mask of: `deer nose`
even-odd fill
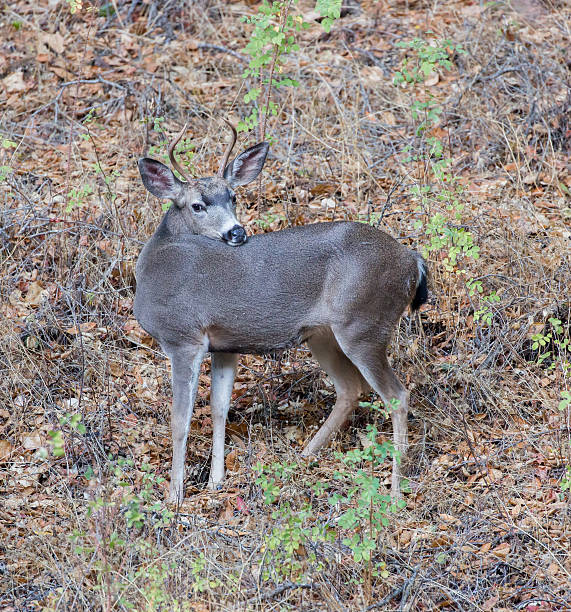
[[[247,240],[247,236],[245,231],[243,227],[239,225],[236,225],[223,234],[223,239],[230,244],[235,246],[243,244]]]

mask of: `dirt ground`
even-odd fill
[[[299,48],[287,55],[281,70],[300,84],[271,92],[278,113],[268,118],[266,133],[272,145],[262,179],[239,192],[238,216],[251,234],[337,218],[373,222],[405,244],[426,253],[431,275],[429,300],[418,317],[405,314],[392,347],[392,364],[411,393],[409,491],[404,509],[388,517],[370,563],[356,559],[339,522],[342,507],[328,502],[342,453],[367,446],[363,431],[374,418],[364,406],[315,462],[301,460],[300,450],[334,405],[333,387],[304,347],[266,358],[241,357],[227,428],[227,482],[220,492],[207,491],[211,432],[208,359],[203,368],[187,454],[187,499],[173,518],[164,507],[170,461],[170,366],[156,343],[137,324],[132,313],[136,256],[162,218],[161,202],[144,191],[135,162],[143,153],[163,160],[168,139],[189,121],[180,157],[196,177],[214,174],[229,135],[221,119],[239,120],[252,111],[242,98],[253,82],[242,79],[252,27],[239,19],[260,10],[255,0],[235,1],[70,3],[15,1],[2,7],[0,27],[0,605],[3,610],[526,610],[530,612],[571,610],[570,502],[570,402],[571,174],[571,10],[566,2],[531,0],[493,3],[350,0],[328,35],[319,24],[313,2],[302,0],[290,9],[312,25],[296,35]],[[450,69],[431,74],[417,91],[443,110],[425,135],[419,136],[412,110],[413,89],[392,81],[413,51],[397,44],[418,37],[461,44],[467,53],[452,53]],[[430,156],[422,155],[428,134],[443,141],[463,210],[457,218],[438,197],[427,205],[415,188],[429,183]],[[456,263],[447,261],[447,243],[468,232],[480,251],[477,259],[460,249]],[[445,219],[439,248],[426,228],[437,219]],[[390,484],[390,461],[375,470],[383,488]],[[390,420],[379,419],[379,442],[391,439]],[[258,142],[253,131],[240,134],[240,149]],[[256,464],[273,465],[263,483]],[[277,499],[264,502],[269,477]],[[407,145],[420,157],[406,160]],[[371,526],[353,528],[360,538]],[[470,293],[469,279],[482,289]]]

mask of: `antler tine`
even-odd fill
[[[230,122],[225,119],[222,120],[229,126],[232,131],[232,138],[225,152],[220,164],[218,175],[222,177],[224,175],[224,171],[230,155],[233,148],[236,142],[237,138],[237,132],[234,126]]]
[[[176,169],[186,182],[191,182],[191,181],[177,161],[174,155],[174,150],[176,146],[182,137],[187,128],[188,124],[187,122],[182,129],[174,138],[171,142],[169,146],[168,153],[172,166]]]

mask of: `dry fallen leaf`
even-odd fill
[[[246,504],[242,498],[243,497],[237,496],[236,499],[236,504],[239,511],[244,514],[250,514],[250,513]]]
[[[70,80],[74,78],[74,74],[62,66],[56,65],[50,65],[49,69],[55,74],[59,77],[64,80]]]
[[[63,36],[58,32],[52,34],[46,33],[41,36],[41,41],[54,51],[59,54],[63,53],[65,48]]]
[[[382,111],[380,115],[381,121],[385,124],[390,126],[394,126],[398,123],[396,117],[393,112],[389,111]]]
[[[0,461],[5,461],[10,457],[13,447],[11,443],[7,440],[4,439],[0,440]]]
[[[440,78],[438,73],[436,72],[432,72],[424,81],[424,85],[430,87],[435,85],[439,82]]]
[[[536,183],[538,178],[539,173],[537,172],[533,172],[523,177],[522,182],[527,185],[531,185]]]
[[[117,361],[110,361],[109,364],[109,369],[112,375],[116,377],[120,377],[124,375],[125,373],[124,365],[121,362]]]
[[[362,69],[361,74],[363,80],[369,87],[384,83],[388,80],[381,67],[375,66],[367,66]]]
[[[22,445],[24,449],[29,450],[35,450],[43,446],[42,436],[41,438],[40,432],[30,432],[30,433],[22,437]]]
[[[71,335],[76,335],[80,332],[85,335],[94,330],[97,326],[96,322],[89,321],[80,324],[79,329],[75,326],[66,329],[65,332]]]
[[[556,576],[559,572],[560,568],[558,564],[554,562],[549,565],[547,569],[547,573],[552,576]]]
[[[23,71],[20,70],[11,74],[3,79],[2,78],[2,83],[8,94],[9,93],[14,93],[24,91],[30,88],[25,82],[23,75]]]
[[[240,468],[240,464],[237,449],[234,449],[226,456],[225,461],[226,469],[230,472],[235,472]]]
[[[499,600],[499,595],[495,595],[482,604],[482,610],[488,611],[493,609]]]
[[[30,283],[24,301],[28,304],[37,306],[41,303],[42,299],[48,292],[44,293],[44,289],[42,285],[37,281]]]
[[[502,558],[506,558],[510,552],[511,548],[509,543],[505,542],[495,548],[491,551],[494,555]]]

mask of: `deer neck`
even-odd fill
[[[182,209],[178,207],[173,203],[165,215],[162,225],[167,229],[170,234],[174,235],[194,233],[191,228],[190,220],[189,218],[191,214],[186,206]]]

